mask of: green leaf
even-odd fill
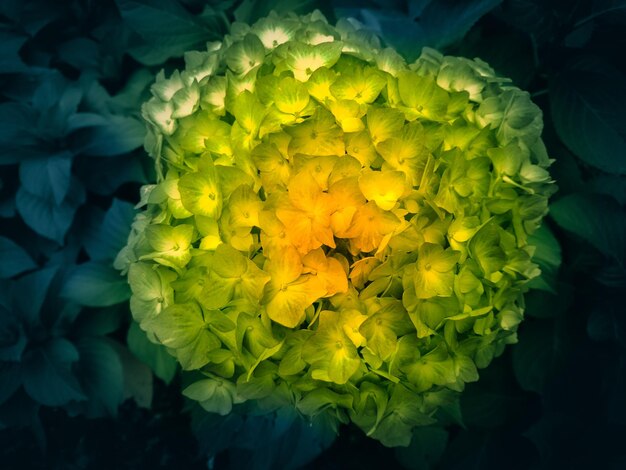
[[[85,186],[89,191],[102,196],[109,196],[125,183],[140,183],[144,184],[148,183],[145,172],[142,166],[142,160],[125,156],[104,158],[91,158],[85,156],[77,158],[74,162],[74,168],[76,173]]]
[[[81,356],[76,367],[76,372],[88,400],[85,404],[87,417],[113,416],[117,414],[117,409],[124,399],[124,385],[122,365],[118,354],[108,341],[102,338],[81,338],[76,345]]]
[[[85,248],[91,259],[95,261],[106,260],[112,261],[117,255],[120,250],[126,245],[130,226],[135,214],[135,211],[132,204],[114,198],[110,207],[97,227],[93,227],[86,236],[85,241]]]
[[[356,16],[365,23],[368,28],[381,35],[387,44],[395,48],[409,60],[413,60],[417,57],[424,46],[440,48],[450,45],[464,36],[479,19],[500,4],[503,0],[469,0],[462,2],[456,2],[452,0],[439,0],[430,2],[411,2],[417,3],[417,7],[409,8],[413,15],[407,17],[406,13],[387,7],[380,10],[368,9],[350,10],[339,9],[338,14],[342,16]]]
[[[186,51],[200,48],[207,41],[220,36],[222,32],[218,29],[210,30],[202,26],[197,19],[178,2],[174,0],[116,0],[122,19],[148,43],[143,47],[136,47],[130,50],[131,55],[146,65],[154,65],[161,64],[171,57],[181,57]]]
[[[39,316],[43,306],[51,284],[58,270],[58,267],[51,267],[38,270],[20,277],[13,286],[13,294],[18,310],[23,316],[26,324],[33,326],[39,321]]]
[[[428,470],[434,467],[438,462],[446,448],[448,440],[448,433],[444,428],[433,426],[427,426],[423,427],[418,427],[413,430],[413,434],[410,445],[404,448],[400,447],[395,450],[395,455],[398,460],[406,469],[417,470]]]
[[[145,129],[144,124],[134,117],[130,116],[112,115],[102,116],[102,121],[93,126],[86,127],[79,129],[72,134],[71,143],[73,150],[77,153],[91,156],[104,157],[108,157],[120,155],[127,153],[140,147],[144,143]]]
[[[17,312],[13,312],[0,305],[0,361],[20,362],[28,340],[20,318]]]
[[[140,329],[138,324],[134,322],[130,325],[127,336],[128,347],[135,356],[144,363],[148,365],[154,374],[168,384],[173,380],[177,370],[177,363],[174,357],[167,352],[166,348],[161,345],[150,342],[145,333]]]
[[[570,150],[585,162],[610,173],[626,174],[626,119],[621,111],[626,105],[626,90],[623,85],[626,80],[622,73],[602,61],[581,59],[555,77],[550,84],[551,108],[555,127],[560,137]],[[586,130],[580,133],[581,128]]]
[[[589,187],[596,193],[607,195],[612,197],[623,206],[626,205],[626,178],[615,175],[599,175],[588,182]]]
[[[21,367],[19,363],[15,362],[6,362],[2,361],[0,364],[0,404],[2,404],[10,398],[17,390],[20,386],[22,381],[21,374]]]
[[[554,368],[556,361],[562,353],[554,326],[547,321],[540,320],[533,322],[525,322],[519,330],[519,343],[512,347],[513,367],[515,376],[523,389],[542,393],[548,379]]]
[[[626,212],[612,199],[605,196],[578,194],[571,194],[560,199],[552,204],[550,209],[552,217],[559,226],[579,236],[593,246],[607,257],[613,259],[623,267],[626,262]]]
[[[77,266],[69,274],[61,291],[60,295],[81,305],[93,307],[102,306],[110,306],[127,300],[130,296],[130,289],[125,278],[111,266],[98,262],[88,262]]]
[[[305,14],[310,12],[316,8],[328,9],[325,1],[315,0],[243,0],[235,10],[234,15],[237,21],[251,24],[255,22],[259,19],[265,17],[272,11],[281,12],[281,13],[292,12],[301,14]]]
[[[619,313],[618,308],[615,301],[611,303],[600,304],[592,311],[587,320],[587,332],[590,338],[596,341],[615,341],[626,345],[626,320],[624,315]]]
[[[32,228],[35,232],[60,244],[62,244],[66,234],[72,222],[77,209],[85,201],[85,193],[81,184],[76,182],[70,186],[70,191],[62,204],[58,205],[52,200],[44,198],[30,192],[23,187],[18,190],[16,197],[16,204],[17,210],[27,225]]]
[[[528,240],[528,244],[536,248],[532,258],[532,261],[538,264],[541,270],[541,276],[531,280],[527,286],[548,291],[556,294],[556,286],[558,270],[561,264],[561,246],[549,227],[545,223],[530,236]]]
[[[20,181],[26,190],[42,198],[54,201],[56,205],[61,205],[70,188],[70,182],[72,159],[73,155],[70,152],[64,151],[57,154],[44,158],[29,159],[22,162],[19,169]]]
[[[40,347],[32,350],[24,357],[23,368],[23,384],[26,391],[35,401],[47,406],[62,406],[73,400],[82,400],[86,398],[76,378],[72,372],[71,367],[79,358],[79,352],[72,343],[62,338],[53,338],[45,343]]]
[[[6,279],[20,274],[26,271],[36,268],[37,266],[29,254],[20,246],[8,238],[0,236],[0,258],[3,262],[0,262],[0,279]]]

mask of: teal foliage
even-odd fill
[[[481,468],[624,468],[626,456],[622,443],[626,430],[626,318],[622,304],[626,287],[626,64],[618,53],[626,47],[626,4],[620,0],[469,0],[461,3],[448,0],[113,0],[97,1],[7,0],[0,3],[0,429],[2,466],[25,468],[138,468],[142,465],[226,468]],[[113,268],[114,256],[125,244],[140,186],[156,179],[143,149],[144,129],[139,110],[157,73],[182,68],[184,53],[220,39],[240,22],[252,23],[273,9],[304,13],[317,7],[332,21],[351,15],[412,61],[426,45],[450,55],[481,58],[530,94],[544,114],[546,154],[554,160],[550,172],[561,190],[552,199],[549,216],[531,242],[537,246],[534,258],[543,273],[526,297],[526,317],[519,327],[519,341],[479,375],[481,380],[467,386],[460,404],[447,406],[443,395],[437,424],[416,429],[407,448],[387,449],[350,428],[331,429],[326,422],[307,422],[284,410],[246,408],[222,417],[179,398],[185,382],[168,351],[146,339],[130,321],[127,284]]]

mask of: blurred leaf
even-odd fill
[[[0,23],[0,70],[4,73],[14,73],[23,72],[28,69],[27,65],[23,62],[19,54],[19,51],[27,40],[28,37],[5,30]]]
[[[606,256],[613,259],[623,268],[626,260],[626,213],[613,199],[597,195],[571,194],[558,200],[551,205],[551,215],[558,225],[567,230],[576,234],[589,243]]]
[[[622,111],[626,106],[626,77],[608,64],[596,59],[587,59],[583,58],[560,73],[550,83],[551,109],[555,127],[560,137],[570,150],[588,164],[611,173],[626,174],[626,118]]]
[[[122,365],[118,354],[105,339],[93,337],[79,339],[76,345],[81,357],[76,366],[76,374],[88,399],[84,404],[86,417],[97,417],[117,414],[117,408],[124,398],[124,386]]]
[[[26,333],[19,318],[17,312],[11,311],[0,305],[0,361],[7,361],[16,362],[21,361],[22,355],[26,346],[27,340]]]
[[[328,15],[329,11],[329,2],[324,0],[243,0],[235,10],[234,15],[236,21],[252,24],[259,19],[268,15],[272,10],[281,13],[292,12],[300,14],[305,14],[309,13],[315,9],[320,9],[324,14]]]
[[[32,36],[34,36],[43,28],[68,12],[62,5],[50,3],[45,0],[32,0],[25,2],[18,0],[5,0],[0,3],[0,12],[15,23],[19,24],[21,28]]]
[[[555,2],[547,2],[544,0],[507,0],[502,3],[501,9],[496,11],[496,14],[509,24],[531,35],[536,43],[543,43],[551,40],[557,24],[556,16],[552,9]]]
[[[452,0],[439,0],[430,2],[424,6],[418,4],[416,10],[421,10],[417,22],[402,11],[386,9],[381,10],[373,9],[336,9],[338,16],[348,16],[355,15],[370,29],[381,36],[390,46],[394,47],[411,62],[420,55],[422,47],[427,46],[437,48],[442,48],[452,44],[464,36],[479,19],[500,4],[503,0],[470,0],[463,2],[456,2]]]
[[[147,365],[139,360],[125,347],[117,343],[111,342],[120,358],[122,364],[124,380],[124,398],[132,398],[139,407],[149,409],[151,406],[154,392],[153,379],[153,373]]]
[[[145,132],[145,126],[136,118],[131,116],[109,115],[104,117],[98,122],[86,122],[84,126],[74,132],[72,136],[72,147],[76,153],[102,157],[107,157],[119,155],[127,153],[140,147],[143,143]]]
[[[149,86],[155,81],[155,76],[149,69],[141,68],[130,77],[122,90],[110,99],[110,104],[115,107],[120,114],[125,111],[131,113],[139,109],[142,103],[150,97]]]
[[[441,465],[442,469],[467,470],[492,470],[505,468],[509,470],[525,470],[537,467],[537,453],[531,442],[518,434],[505,428],[501,428],[495,431],[487,432],[474,429],[461,432],[453,438],[446,449]]]
[[[25,104],[12,102],[0,103],[0,165],[13,164],[18,162],[32,155],[32,150],[36,143],[35,138],[35,133],[32,128],[37,119],[34,110]]]
[[[70,185],[69,193],[62,204],[57,206],[54,201],[31,193],[22,186],[18,191],[16,197],[16,208],[26,224],[39,234],[45,237],[55,241],[59,244],[63,244],[66,233],[72,223],[73,218],[78,207],[84,202],[85,196],[84,190],[81,184],[75,181]]]
[[[115,0],[124,21],[146,41],[146,45],[137,46],[129,51],[134,58],[147,65],[155,65],[160,64],[171,57],[181,57],[185,51],[198,49],[208,41],[221,35],[222,31],[211,31],[202,26],[199,21],[175,0]]]
[[[556,284],[554,292],[547,290],[534,289],[524,295],[525,307],[525,314],[532,317],[545,319],[559,316],[566,312],[572,303],[574,293],[571,285],[561,282]]]
[[[545,320],[523,322],[519,332],[519,343],[512,347],[513,369],[520,386],[525,390],[542,393],[547,380],[553,369],[556,361],[562,354],[553,324]]]
[[[535,251],[532,258],[533,262],[538,264],[541,270],[541,276],[533,279],[529,282],[528,287],[545,290],[556,294],[556,286],[558,270],[561,264],[561,248],[559,243],[550,229],[545,223],[531,235],[528,240],[528,244],[535,247]]]
[[[114,198],[110,208],[96,226],[95,225],[87,232],[85,242],[85,248],[91,259],[96,261],[107,260],[112,261],[117,255],[120,250],[126,245],[130,226],[134,218],[135,212],[132,204]]]
[[[71,329],[71,333],[80,336],[104,336],[113,333],[119,329],[122,324],[126,319],[128,314],[128,310],[126,306],[122,308],[119,304],[115,306],[93,309],[82,309],[77,318],[72,322]]]
[[[52,338],[38,348],[31,350],[25,355],[23,363],[23,383],[26,391],[35,401],[48,406],[62,406],[73,400],[82,400],[86,399],[77,380],[71,370],[71,365],[79,360],[79,353],[75,346],[67,340],[62,338]]]
[[[13,362],[6,362],[2,361],[0,364],[0,404],[4,403],[8,399],[15,393],[20,386],[22,381],[20,367],[19,363]]]
[[[594,308],[587,320],[587,332],[590,338],[596,341],[616,341],[626,346],[626,314],[622,311],[618,310],[614,302],[604,302]]]
[[[76,266],[67,278],[61,292],[61,296],[82,305],[92,307],[113,305],[127,300],[130,296],[130,289],[125,278],[111,266],[98,262],[89,262]]]
[[[0,265],[0,279],[4,279],[12,277],[37,267],[36,264],[28,253],[20,246],[13,241],[5,237],[0,236]]]
[[[38,322],[40,313],[52,282],[58,270],[57,266],[38,270],[27,274],[21,277],[15,282],[11,291],[18,311],[23,315],[24,323],[30,326],[34,326]]]
[[[618,202],[623,206],[626,205],[626,178],[615,175],[599,175],[589,181],[588,186],[593,192],[613,197]]]
[[[170,383],[176,374],[177,368],[177,363],[175,358],[167,352],[166,348],[161,345],[154,344],[148,340],[146,333],[141,330],[136,322],[132,322],[129,328],[127,336],[127,341],[129,349],[137,358],[150,367],[154,374],[166,383]]]
[[[27,191],[44,199],[53,200],[56,205],[61,205],[67,195],[70,186],[72,158],[73,156],[70,152],[64,151],[45,158],[31,159],[23,161],[20,165],[20,180],[22,184]]]
[[[415,470],[427,470],[435,467],[444,451],[446,447],[448,439],[448,432],[441,427],[429,426],[424,427],[416,427],[413,431],[413,436],[409,447],[402,447],[396,448],[395,453],[396,457],[402,466],[408,469]]]
[[[233,468],[250,468],[271,470],[278,468],[288,470],[300,469],[315,458],[332,444],[336,437],[335,433],[327,422],[320,419],[304,420],[291,409],[259,416],[255,416],[251,413],[244,415],[245,420],[228,451],[228,456]]]
[[[99,71],[102,62],[98,43],[92,39],[82,37],[78,37],[70,40],[59,45],[58,52],[60,59],[78,70],[84,71],[88,70]]]
[[[144,172],[140,159],[126,156],[119,157],[98,158],[84,157],[80,157],[75,160],[75,171],[88,190],[96,194],[103,196],[109,196],[115,192],[120,186],[126,183],[147,183],[148,181]]]

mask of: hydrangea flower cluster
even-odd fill
[[[408,445],[413,426],[435,423],[441,410],[452,412],[465,383],[477,380],[479,371],[516,339],[516,327],[523,317],[524,283],[539,274],[527,241],[546,213],[552,181],[546,169],[550,163],[541,139],[542,116],[529,97],[481,61],[444,56],[429,48],[411,65],[352,20],[341,20],[333,28],[318,11],[306,16],[269,16],[251,26],[235,23],[224,41],[185,55],[186,69],[167,78],[160,72],[143,111],[149,130],[145,148],[156,161],[158,183],[143,187],[141,205],[147,208],[136,216],[127,246],[115,262],[129,276],[132,315],[152,341],[164,345],[186,370],[199,370],[198,378],[183,392],[210,411],[228,415],[234,404],[250,401],[267,410],[291,406],[304,415],[337,424],[351,421],[386,445]]]

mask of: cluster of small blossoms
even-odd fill
[[[460,391],[509,344],[516,341],[516,329],[523,316],[523,294],[527,281],[539,274],[527,241],[545,214],[553,184],[546,169],[550,162],[540,138],[543,117],[528,96],[481,61],[444,56],[429,48],[411,65],[350,19],[331,26],[318,11],[306,16],[268,16],[251,26],[235,23],[224,41],[185,55],[186,69],[167,78],[159,73],[143,112],[149,128],[145,148],[155,160],[158,182],[142,188],[141,206],[127,244],[115,262],[130,278],[132,315],[152,341],[164,345],[186,370],[199,370],[198,378],[184,392],[208,410],[227,415],[235,404],[252,401],[267,410],[290,405],[312,419],[323,418],[335,424],[351,421],[385,445],[407,445],[414,426],[435,423],[441,409],[452,414]]]

